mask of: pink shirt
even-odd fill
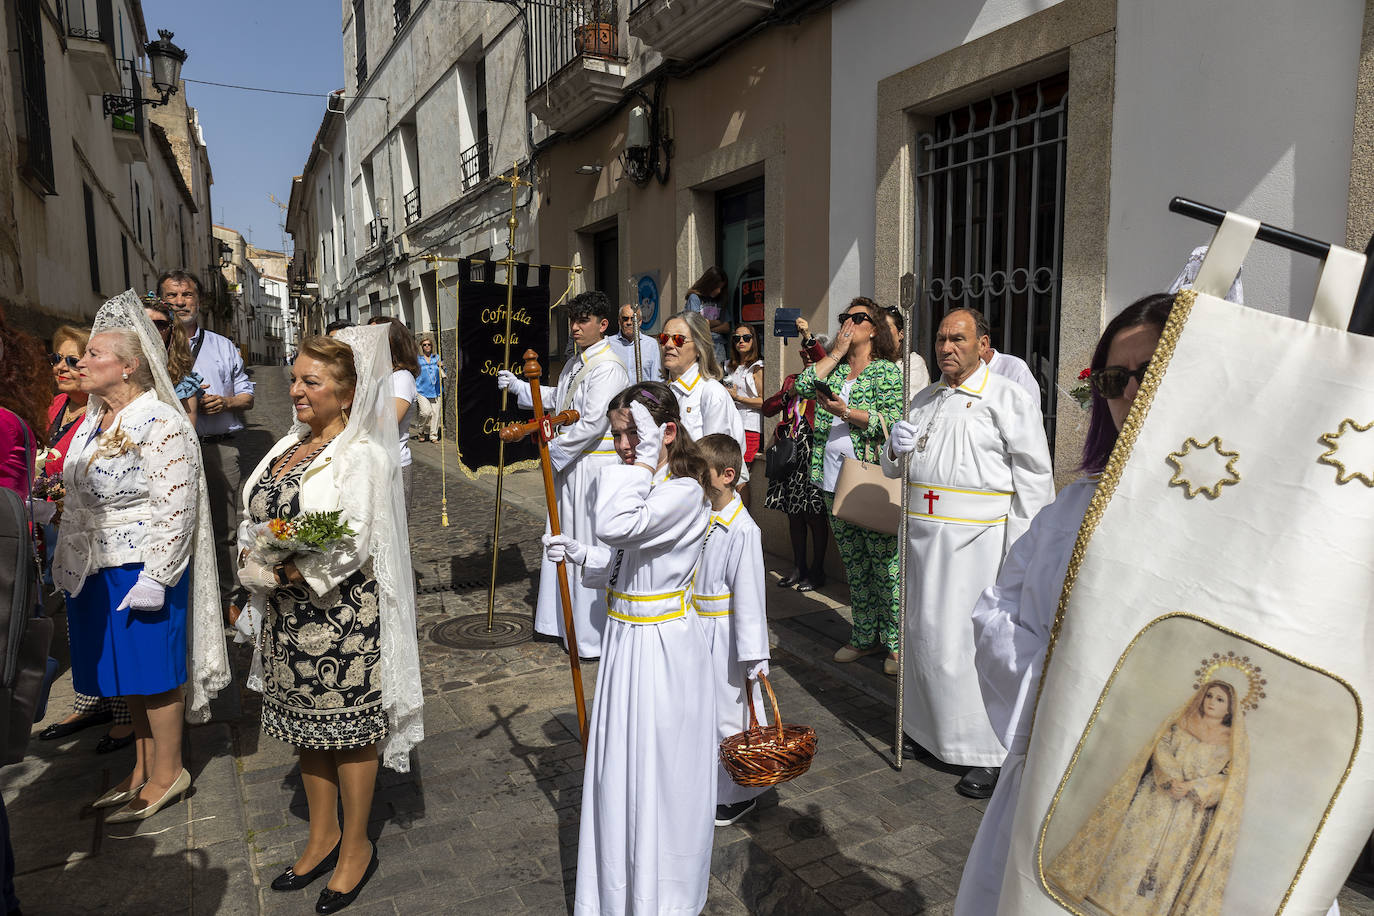
[[[13,412],[0,408],[0,485],[9,488],[25,499],[29,496],[29,475],[27,468],[31,467],[35,453],[34,449],[26,446],[25,431],[27,427]],[[34,441],[31,434],[28,438],[29,443]]]

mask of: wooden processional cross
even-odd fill
[[[537,441],[546,497],[550,535],[560,535],[561,530],[548,443],[554,436],[557,428],[577,422],[581,418],[577,411],[569,410],[550,416],[544,414],[539,386],[542,373],[535,351],[527,350],[524,355],[523,375],[531,384],[534,419],[523,423],[511,423],[501,429],[499,435],[502,442],[515,442],[532,435]],[[556,565],[559,597],[572,677],[582,748],[585,757],[588,740],[588,724],[578,646],[575,632],[566,562],[561,559]]]

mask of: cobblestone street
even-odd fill
[[[419,585],[418,622],[425,689],[425,740],[408,775],[382,770],[370,828],[380,850],[380,869],[350,913],[368,915],[565,913],[574,887],[582,765],[566,657],[558,643],[537,637],[503,649],[451,649],[431,638],[437,625],[486,612],[493,481],[465,481],[449,451],[445,489],[438,444],[417,444],[412,549]],[[948,913],[983,807],[954,793],[958,769],[908,761],[900,772],[890,765],[892,684],[873,666],[831,666],[832,633],[843,633],[842,590],[809,596],[771,587],[775,687],[786,720],[814,726],[820,749],[811,772],[764,795],[760,809],[733,827],[717,830],[707,914]],[[194,789],[189,799],[138,825],[108,826],[86,803],[123,776],[133,749],[96,757],[97,728],[58,742],[31,742],[27,760],[4,770],[4,794],[12,825],[22,906],[27,914],[107,913],[284,914],[311,912],[320,884],[296,893],[274,893],[267,884],[304,849],[306,804],[291,747],[259,734],[257,695],[240,687],[249,656],[235,645],[236,684],[218,702],[214,722],[188,730]],[[525,471],[508,478],[495,611],[530,618],[543,517],[526,509],[543,503],[536,477]],[[259,366],[253,425],[244,436],[246,469],[285,428],[288,414],[283,369]],[[70,709],[70,676],[62,676],[45,721],[54,722]],[[1374,913],[1368,897],[1349,887],[1340,898],[1345,913]],[[589,705],[598,666],[582,664]],[[446,493],[448,525],[440,523]]]

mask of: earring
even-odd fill
[[[129,375],[127,372],[123,372],[121,376],[122,381],[126,381],[129,379]]]

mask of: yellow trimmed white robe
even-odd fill
[[[1024,389],[980,364],[963,384],[953,388],[941,381],[916,394],[905,415],[917,428],[918,446],[910,455],[907,575],[907,611],[904,653],[904,732],[947,764],[998,767],[1007,753],[994,732],[985,711],[974,666],[972,610],[983,590],[994,583],[1008,548],[1028,527],[1031,517],[1054,498],[1051,463],[1039,407]],[[882,465],[888,477],[900,476],[900,465],[884,447]]]
[[[720,512],[712,516],[712,523],[694,580],[694,602],[709,648],[715,678],[716,743],[748,728],[748,699],[752,699],[759,724],[767,724],[759,684],[746,693],[746,663],[770,658],[766,614],[765,580],[760,529],[746,510],[738,495]],[[736,785],[717,758],[717,805],[734,804],[761,795],[764,789]]]
[[[589,547],[583,578],[587,586],[610,586],[610,604],[591,716],[583,789],[574,911],[581,916],[633,914],[698,914],[707,901],[716,799],[716,721],[711,662],[700,620],[687,605],[711,510],[696,480],[669,477],[666,467],[653,474],[645,468],[620,464],[602,469],[596,485],[596,533],[605,546]]]
[[[706,435],[721,433],[729,435],[739,443],[742,450],[746,449],[743,422],[733,400],[721,382],[702,375],[694,362],[678,379],[671,382],[671,387],[678,400],[683,425],[695,441]]]
[[[1069,485],[1034,518],[1026,534],[1013,545],[994,586],[984,591],[972,613],[975,648],[975,665],[988,718],[1007,753],[994,793],[988,803],[962,874],[954,916],[989,916],[997,911],[1038,687],[1068,563],[1084,515],[1096,489],[1097,477],[1086,477]]]
[[[566,363],[555,388],[540,385],[544,411],[554,413],[573,408],[581,414],[578,422],[562,428],[549,445],[562,532],[585,545],[598,543],[593,528],[591,493],[599,469],[619,462],[609,433],[608,402],[629,384],[626,368],[605,338]],[[570,573],[569,582],[573,621],[580,657],[599,658],[606,611],[604,591],[585,587]],[[535,628],[541,634],[559,636],[567,644],[560,604],[556,566],[545,557],[541,566]],[[531,410],[532,402],[521,396],[519,406]]]

